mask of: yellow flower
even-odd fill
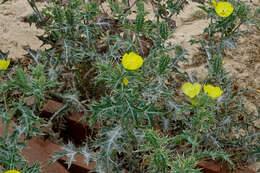
[[[230,16],[232,13],[234,9],[232,6],[232,4],[228,2],[224,2],[220,1],[221,2],[216,2],[216,0],[213,0],[212,3],[212,4],[214,7],[216,12],[219,16],[224,18]]]
[[[139,69],[142,65],[143,63],[143,59],[142,57],[138,55],[133,52],[130,52],[128,55],[127,53],[123,56],[122,60],[122,64],[125,69],[130,70],[135,70]]]
[[[125,86],[128,85],[128,79],[127,78],[123,78],[122,82]]]
[[[221,87],[215,87],[211,85],[204,85],[203,88],[205,93],[206,93],[211,97],[215,99],[222,95],[223,91],[219,88]]]
[[[4,173],[22,173],[20,171],[14,170],[9,170]]]
[[[184,93],[192,99],[193,98],[199,94],[201,89],[201,85],[198,83],[192,84],[189,82],[187,82],[183,84],[182,89]]]
[[[10,63],[10,60],[0,60],[0,70],[6,70],[8,67]]]

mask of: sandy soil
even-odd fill
[[[31,28],[28,23],[26,23],[22,22],[23,17],[28,16],[26,15],[32,14],[33,11],[27,2],[27,0],[10,0],[3,4],[0,4],[0,49],[5,52],[9,51],[10,58],[22,58],[26,51],[23,50],[22,46],[29,45],[34,49],[38,49],[42,43],[37,39],[36,35],[41,35],[42,31],[36,29],[36,27],[32,25]]]

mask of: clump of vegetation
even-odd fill
[[[64,145],[63,151],[53,155],[53,162],[66,155],[69,168],[76,154],[83,154],[86,163],[92,161],[96,162],[95,172],[102,173],[127,171],[131,172],[146,172],[197,173],[201,171],[196,164],[206,159],[219,159],[228,163],[235,168],[237,164],[251,160],[256,160],[259,153],[259,135],[256,131],[253,122],[257,118],[244,107],[241,91],[234,90],[233,79],[229,77],[221,62],[227,49],[235,49],[237,40],[244,32],[239,27],[249,21],[250,8],[240,1],[218,2],[209,2],[200,7],[210,21],[209,26],[204,29],[204,37],[198,40],[191,40],[192,44],[199,43],[202,51],[207,60],[207,77],[202,81],[198,81],[196,77],[180,72],[179,62],[187,61],[188,52],[179,45],[173,45],[168,39],[174,34],[175,22],[171,17],[180,13],[188,2],[184,0],[150,1],[95,1],[69,0],[65,2],[57,0],[50,0],[45,8],[39,11],[34,0],[27,0],[35,12],[28,20],[46,32],[38,37],[41,41],[51,47],[44,51],[35,51],[26,46],[28,58],[32,59],[31,68],[26,72],[19,68],[19,64],[7,69],[8,65],[0,64],[3,81],[0,86],[1,95],[0,102],[2,120],[6,127],[6,135],[0,139],[0,163],[3,167],[3,171],[15,169],[24,172],[40,172],[39,164],[29,168],[26,161],[19,154],[28,138],[42,134],[39,127],[46,126],[51,128],[62,125],[62,119],[70,112],[80,111],[84,113],[85,122],[93,128],[98,123],[99,128],[94,139],[90,139],[79,147],[70,142]],[[38,117],[47,98],[54,98],[63,102],[64,106],[59,110],[47,121]],[[155,16],[152,20],[147,18],[149,12],[145,10],[145,3],[152,4]],[[18,124],[11,136],[8,128],[12,119]],[[29,97],[36,101],[31,105],[27,105],[25,99]],[[7,58],[7,54],[2,53],[3,63]],[[235,135],[242,130],[243,134]],[[22,138],[24,142],[17,142]]]

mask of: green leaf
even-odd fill
[[[63,25],[64,17],[63,11],[62,10],[59,6],[55,6],[54,8],[53,6],[53,12],[52,10],[53,13],[55,22],[59,25]]]
[[[140,13],[138,13],[136,17],[136,30],[139,32],[144,30],[144,14]]]
[[[191,157],[178,156],[176,160],[175,161],[171,163],[171,172],[169,173],[201,173],[199,168],[196,168],[197,164],[197,160],[194,157],[190,156]]]
[[[163,40],[167,40],[169,36],[168,25],[167,23],[163,21],[164,22],[160,22],[159,25],[159,33],[161,37]]]
[[[138,1],[136,4],[138,12],[139,13],[143,13],[144,11],[144,5],[143,1]]]
[[[148,130],[145,134],[145,140],[149,142],[150,145],[155,148],[160,148],[160,141],[159,141],[160,139],[157,133],[153,130]]]
[[[181,61],[185,61],[186,62],[188,61],[185,56],[189,54],[188,53],[187,50],[182,47],[177,45],[176,47],[175,45],[175,56],[173,60],[172,61],[171,67],[174,69],[180,68],[179,67],[178,63]]]
[[[69,9],[65,11],[65,15],[67,23],[71,26],[73,26],[75,22],[74,15],[73,11]]]
[[[160,74],[165,73],[163,72],[167,69],[171,59],[169,55],[165,55],[160,58],[159,67],[159,72]]]

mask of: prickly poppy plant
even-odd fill
[[[2,121],[7,127],[4,133],[0,138],[0,163],[2,170],[8,173],[37,173],[41,171],[41,164],[28,165],[27,161],[21,156],[21,151],[32,137],[44,134],[53,140],[63,144],[62,151],[53,154],[51,162],[55,162],[61,158],[67,158],[67,168],[71,167],[76,155],[82,155],[85,163],[95,162],[95,167],[91,171],[99,173],[139,172],[164,173],[199,173],[198,163],[209,159],[224,162],[234,167],[249,160],[257,160],[259,138],[253,125],[254,117],[244,106],[241,94],[234,90],[234,81],[228,74],[223,66],[222,62],[227,50],[235,47],[235,42],[241,34],[240,26],[249,21],[249,7],[239,1],[225,2],[221,1],[200,5],[201,9],[205,12],[209,20],[209,24],[204,30],[203,36],[197,40],[190,40],[191,44],[200,44],[200,54],[206,61],[206,77],[198,81],[197,77],[189,74],[180,67],[180,63],[187,62],[189,54],[185,48],[180,45],[174,45],[170,39],[174,34],[176,26],[173,16],[177,18],[188,2],[184,0],[148,1],[93,1],[69,0],[63,3],[57,0],[47,1],[45,6],[40,10],[34,0],[27,0],[34,12],[28,19],[29,24],[34,23],[37,28],[43,30],[44,34],[37,36],[47,46],[46,50],[33,50],[28,46],[24,48],[28,53],[29,65],[15,62],[14,68],[1,71],[0,96],[0,115]],[[88,127],[90,136],[84,136],[84,140],[79,144],[69,138],[64,137],[67,116],[77,112],[82,114],[82,126]],[[40,118],[44,106],[48,99],[58,100],[63,106],[47,118]],[[6,69],[11,61],[0,60],[0,69]],[[246,132],[246,136],[239,136],[233,132],[242,130]],[[146,5],[151,5],[154,13],[153,17],[147,9]],[[1,52],[1,59],[7,59],[9,55]],[[35,101],[31,104],[25,102],[28,97]],[[247,118],[240,120],[241,113]]]

